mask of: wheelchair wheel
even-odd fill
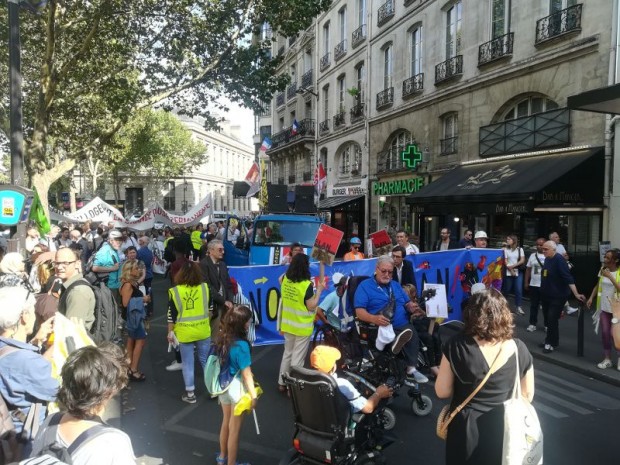
[[[381,416],[381,420],[383,423],[385,431],[386,430],[391,430],[395,427],[396,423],[396,416],[393,410],[387,407],[382,411]]]
[[[420,416],[425,416],[430,414],[433,405],[432,401],[429,397],[425,395],[421,395],[419,398],[415,397],[412,401],[412,409],[415,415]]]

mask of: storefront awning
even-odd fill
[[[572,96],[568,97],[567,102],[568,109],[596,112],[610,114],[620,114],[620,84],[613,85],[588,91]]]
[[[341,206],[359,199],[365,197],[362,195],[357,195],[355,196],[337,196],[328,198],[320,201],[319,206],[319,210],[327,210],[331,209],[335,207]]]
[[[437,204],[454,206],[460,204],[472,207],[472,212],[479,211],[473,205],[485,203],[489,206],[480,211],[494,210],[492,205],[509,202],[535,205],[596,204],[602,202],[602,189],[597,185],[602,184],[603,168],[602,149],[598,147],[526,157],[512,156],[499,157],[480,163],[461,165],[409,196],[406,202],[417,206]],[[425,209],[419,208],[418,213],[430,213]],[[529,207],[520,207],[523,213],[529,211]]]

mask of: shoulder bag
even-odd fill
[[[504,431],[502,465],[520,465],[524,464],[539,465],[543,463],[543,435],[537,414],[533,406],[522,394],[520,377],[518,348],[514,340],[510,342],[515,347],[516,365],[516,372],[515,381],[511,398],[504,402]]]
[[[449,405],[444,406],[439,415],[437,420],[436,433],[439,438],[446,440],[448,431],[448,426],[456,416],[473,398],[481,389],[495,370],[500,355],[504,349],[503,343],[490,367],[487,374],[476,388],[464,401],[451,412],[449,409]]]

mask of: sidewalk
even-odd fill
[[[603,359],[601,338],[600,333],[595,335],[591,317],[592,313],[586,309],[583,316],[584,350],[583,358],[577,355],[578,343],[578,330],[579,312],[569,316],[565,315],[559,322],[560,336],[560,345],[555,351],[549,354],[544,354],[539,346],[543,342],[545,336],[541,312],[539,312],[539,319],[538,330],[534,332],[527,332],[529,313],[529,301],[525,299],[522,307],[526,312],[525,316],[515,316],[515,335],[527,345],[534,358],[578,372],[586,376],[620,387],[620,373],[617,369],[616,351],[612,348],[612,367],[607,369],[599,369],[596,365]]]

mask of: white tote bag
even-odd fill
[[[504,432],[502,465],[541,465],[543,461],[543,434],[536,411],[530,402],[522,396],[519,365],[519,356],[516,342],[511,341],[515,348],[516,360],[516,374],[512,397],[504,402]]]

